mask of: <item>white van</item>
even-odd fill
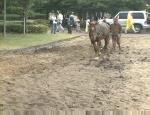
[[[150,29],[150,13],[149,13],[145,11],[130,11],[132,14],[134,21],[135,25],[134,23],[135,30],[139,33],[140,33],[142,29]],[[124,29],[125,28],[128,14],[129,11],[122,11],[118,12],[118,14],[114,17],[118,17],[120,19],[118,20],[121,25],[123,28]],[[113,24],[113,19],[106,19],[107,22],[111,24],[112,22]]]

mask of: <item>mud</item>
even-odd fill
[[[94,51],[90,44],[90,40],[87,36],[83,36],[79,38],[70,41],[66,41],[60,45],[55,46],[57,47],[43,49],[39,49],[34,52],[30,53],[12,53],[0,54],[0,108],[5,109],[22,109],[45,108],[70,109],[97,109],[101,110],[124,109],[146,109],[150,108],[150,40],[150,34],[127,34],[122,36],[122,51],[113,51],[109,50],[110,55],[103,53],[101,54],[98,60],[94,60]]]

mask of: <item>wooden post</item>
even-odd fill
[[[24,30],[23,28],[24,32],[24,36],[26,33],[26,18],[24,14]]]
[[[6,0],[4,0],[4,29],[3,32],[5,38],[6,36]]]

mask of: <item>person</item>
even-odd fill
[[[71,34],[72,34],[72,29],[74,25],[74,21],[75,23],[74,18],[73,11],[72,13],[69,17],[67,23],[68,21],[68,33]]]
[[[88,18],[87,17],[86,24],[85,32],[88,32],[89,22],[90,24],[90,19]]]
[[[80,25],[80,21],[79,16],[76,20],[76,32],[81,32]]]
[[[136,31],[134,27],[134,22],[133,17],[131,13],[132,12],[128,12],[128,14],[126,24],[125,33],[129,32],[127,31],[131,29],[135,32],[133,33],[136,33]]]
[[[110,25],[110,30],[112,34],[112,39],[113,47],[114,51],[116,47],[116,42],[118,45],[120,51],[121,49],[120,43],[121,33],[122,29],[120,24],[118,22],[118,18],[114,18],[113,20],[113,24]]]
[[[57,25],[57,31],[59,32],[61,29],[64,33],[64,29],[62,25],[63,17],[62,12],[61,14],[58,10],[57,12],[58,13],[57,18],[57,22],[58,20]]]
[[[54,13],[51,17],[52,23],[51,33],[54,34],[56,34],[57,26],[57,19],[55,14]]]

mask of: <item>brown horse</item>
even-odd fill
[[[99,55],[101,44],[101,40],[104,39],[105,43],[104,47],[102,48],[104,49],[108,49],[109,39],[110,29],[109,25],[103,22],[99,23],[95,22],[90,22],[89,27],[89,36],[90,38],[92,46],[93,44],[94,50],[96,55]]]

